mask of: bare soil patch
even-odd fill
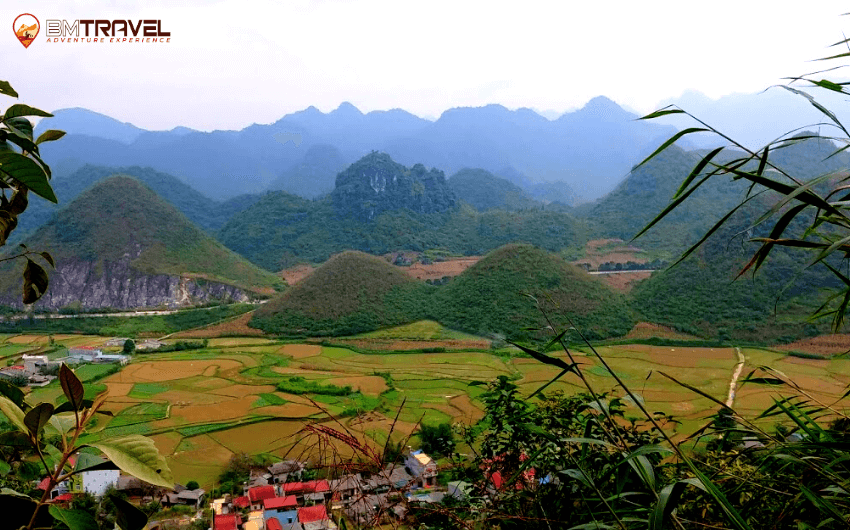
[[[457,276],[470,267],[476,264],[482,258],[479,256],[471,256],[469,257],[450,259],[445,261],[435,262],[429,264],[415,263],[409,266],[400,267],[403,271],[411,277],[421,280],[436,280],[445,277],[453,277]]]
[[[293,286],[312,274],[316,269],[310,265],[302,264],[280,271],[278,274],[288,285]]]
[[[385,380],[379,376],[347,376],[328,380],[324,383],[336,385],[341,387],[350,386],[354,389],[367,394],[376,395],[388,389]]]
[[[212,404],[200,404],[180,405],[174,404],[171,410],[172,416],[185,418],[188,422],[211,422],[242,418],[248,415],[251,409],[252,403],[256,400],[256,396],[245,396],[240,398],[226,400]]]
[[[172,335],[173,338],[210,338],[234,335],[247,336],[263,336],[264,334],[261,330],[249,327],[248,322],[252,319],[253,310],[228,321],[210,325],[202,328],[184,331]]]
[[[321,346],[316,345],[296,344],[287,344],[278,351],[283,354],[291,357],[294,359],[298,359],[317,356],[321,355],[322,351]]]
[[[786,344],[776,346],[773,348],[784,351],[799,351],[809,353],[824,355],[836,355],[850,351],[850,334],[833,334],[829,335],[823,335]]]
[[[230,386],[209,391],[210,393],[219,395],[239,398],[257,394],[274,392],[276,388],[272,385],[249,385],[235,384]]]
[[[585,248],[585,256],[573,263],[578,264],[588,264],[592,270],[596,270],[602,264],[607,262],[624,263],[631,261],[635,263],[646,263],[647,259],[641,255],[642,250],[638,248],[629,246],[619,239],[601,239],[588,241]]]
[[[612,274],[600,274],[595,276],[614,289],[621,292],[630,292],[636,283],[649,278],[653,272],[650,271],[630,271],[626,272],[620,272]]]
[[[203,375],[211,375],[215,373],[207,374],[208,369],[212,367],[216,370],[225,370],[239,368],[243,365],[237,361],[225,359],[216,359],[214,360],[180,361],[167,361],[147,362],[128,366],[118,374],[120,382],[137,382],[141,381],[156,382],[169,381]]]
[[[627,339],[637,339],[660,338],[676,340],[699,340],[698,337],[676,331],[668,327],[646,322],[639,322],[634,327],[625,337]]]

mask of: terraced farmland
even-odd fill
[[[178,481],[197,480],[209,487],[234,452],[264,453],[282,457],[291,451],[296,455],[313,450],[312,441],[298,434],[308,421],[348,427],[360,439],[383,443],[401,403],[405,403],[395,427],[396,442],[412,432],[417,422],[473,422],[482,416],[481,387],[468,385],[474,381],[488,381],[502,375],[512,378],[527,395],[555,377],[560,370],[518,354],[518,349],[495,352],[462,350],[436,353],[385,352],[360,354],[349,347],[283,343],[256,337],[212,339],[204,350],[135,355],[129,366],[94,383],[92,390],[109,389],[108,408],[115,416],[97,425],[99,434],[141,434],[151,436],[167,458]],[[629,344],[601,346],[597,349],[617,373],[652,409],[667,412],[682,422],[677,431],[687,435],[701,426],[718,405],[660,375],[661,371],[724,401],[737,360],[733,348],[685,348]],[[816,399],[829,403],[841,396],[850,380],[850,360],[810,360],[790,357],[776,351],[742,349],[746,362],[744,374],[761,365],[771,365],[789,376]],[[784,388],[744,384],[737,392],[736,410],[754,415],[771,404]],[[595,391],[622,394],[615,381],[589,350],[578,348],[573,353]],[[0,353],[11,356],[46,345],[46,339],[20,336],[4,337]],[[56,384],[33,390],[30,401],[59,399],[61,391]],[[569,392],[584,391],[576,377],[570,374],[549,388]],[[433,329],[433,324],[422,324],[423,338],[451,342],[459,338]],[[57,343],[97,345],[107,340],[101,337],[54,337]],[[371,337],[378,340],[405,338],[412,332],[410,327]],[[101,366],[80,366],[77,373],[98,376]],[[319,390],[294,393],[306,387]]]

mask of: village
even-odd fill
[[[51,492],[51,502],[61,505],[71,503],[77,495],[87,493],[99,499],[113,489],[139,506],[156,501],[162,508],[187,507],[164,518],[152,517],[145,530],[168,530],[187,527],[194,522],[203,522],[203,527],[213,530],[334,530],[343,519],[362,528],[404,520],[412,503],[440,504],[447,495],[463,498],[467,484],[460,482],[450,482],[447,488],[437,483],[438,469],[435,460],[419,450],[409,450],[403,462],[388,464],[378,472],[342,474],[336,478],[306,480],[304,476],[316,474],[305,461],[287,460],[275,463],[264,469],[254,469],[242,487],[242,495],[226,494],[218,498],[209,498],[205,489],[175,484],[172,491],[162,490],[115,469],[98,469],[109,466],[108,462],[90,454],[80,453],[69,463],[73,466],[91,468],[56,486]],[[45,477],[38,486],[41,490],[47,489],[49,481]]]

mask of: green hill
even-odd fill
[[[559,331],[570,326],[568,318],[588,337],[595,339],[622,335],[628,332],[633,324],[629,309],[621,297],[600,281],[556,256],[530,245],[512,244],[497,249],[437,291],[432,304],[435,318],[448,327],[481,335],[501,334],[513,339],[525,340],[546,336],[547,333],[534,331],[546,327],[547,323],[534,300],[527,295],[535,297],[546,311]]]
[[[53,309],[78,302],[84,307],[138,307],[159,305],[175,295],[187,299],[173,302],[183,306],[197,296],[213,295],[217,291],[229,297],[238,291],[271,293],[284,285],[273,275],[259,269],[209,237],[172,206],[140,182],[130,177],[117,176],[99,182],[79,196],[27,239],[26,244],[30,249],[50,251],[56,263],[56,271],[51,274],[51,284],[47,294],[38,304]],[[11,268],[20,269],[23,265],[18,260],[6,266],[0,288],[6,295],[20,288],[19,273],[12,274]]]
[[[481,211],[492,209],[517,210],[536,208],[541,208],[542,204],[529,197],[523,189],[508,180],[494,175],[486,170],[465,168],[451,176],[448,180],[449,186],[459,198]]]
[[[257,309],[249,325],[265,332],[292,335],[349,335],[414,321],[418,319],[428,286],[410,279],[400,270],[380,258],[354,251],[348,251],[334,256],[311,275],[288,291]]]
[[[564,213],[534,209],[512,212],[501,210],[478,211],[467,205],[451,205],[454,195],[442,180],[441,172],[425,171],[422,165],[407,169],[381,154],[372,154],[351,165],[337,180],[337,188],[330,196],[318,201],[310,201],[282,192],[272,192],[228,222],[219,232],[219,240],[254,263],[269,270],[277,271],[299,262],[322,263],[334,254],[347,250],[356,250],[378,255],[401,250],[421,251],[437,248],[464,255],[479,255],[511,242],[526,242],[554,252],[569,247],[582,247],[587,240],[587,224]],[[406,202],[394,198],[414,191],[416,196]]]
[[[776,247],[762,268],[754,275],[748,272],[745,276],[735,279],[757,248],[757,244],[745,242],[750,237],[763,237],[768,235],[765,228],[751,228],[752,223],[776,200],[776,196],[764,195],[736,214],[697,251],[677,266],[659,272],[636,286],[631,294],[633,307],[642,319],[676,328],[681,331],[709,338],[760,343],[771,343],[794,340],[804,336],[828,331],[829,322],[807,323],[807,319],[824,301],[823,287],[837,288],[836,280],[823,265],[805,268],[812,258],[804,250]],[[787,234],[801,234],[806,227],[801,217],[789,226]]]

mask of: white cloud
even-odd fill
[[[32,12],[43,21],[47,18],[158,18],[173,37],[170,44],[46,44],[43,31],[28,50],[19,45],[10,29],[0,40],[1,78],[7,79],[21,92],[23,101],[49,109],[83,106],[147,128],[166,129],[180,124],[202,129],[240,128],[254,122],[267,123],[312,104],[325,111],[349,100],[364,111],[400,107],[421,115],[437,116],[446,108],[491,103],[562,111],[577,107],[600,93],[640,111],[649,111],[660,101],[694,88],[714,97],[734,92],[755,92],[782,79],[818,68],[808,61],[828,54],[827,45],[840,39],[847,19],[839,16],[847,6],[833,0],[808,3],[805,8],[767,1],[663,2],[611,2],[573,6],[566,2],[459,2],[337,1],[329,0],[181,2],[72,2],[51,0],[39,3],[6,1],[0,11],[0,20],[13,20],[19,13]]]

